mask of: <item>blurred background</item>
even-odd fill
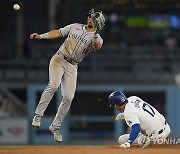
[[[100,33],[104,41],[103,47],[99,53],[91,53],[84,61],[79,64],[77,90],[70,110],[64,121],[61,131],[63,138],[63,143],[68,145],[73,144],[93,144],[97,145],[108,144],[117,144],[117,140],[120,135],[129,131],[124,122],[114,124],[114,118],[118,113],[112,108],[108,107],[107,99],[110,93],[115,90],[121,90],[128,96],[135,95],[139,96],[159,110],[167,119],[171,127],[171,138],[180,138],[180,111],[179,113],[180,105],[180,0],[0,0],[0,145],[19,144],[56,144],[51,133],[48,130],[49,125],[51,124],[61,101],[60,90],[55,94],[42,120],[42,127],[38,129],[32,128],[31,122],[34,115],[34,111],[43,90],[48,82],[48,67],[50,59],[57,50],[64,40],[63,38],[52,40],[30,40],[29,35],[34,32],[43,33],[54,29],[58,29],[72,23],[82,23],[86,24],[86,13],[92,8],[96,8],[102,10],[106,19],[106,24],[102,32]],[[16,3],[20,5],[20,10],[14,10],[12,6]]]

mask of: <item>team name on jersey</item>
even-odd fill
[[[73,33],[69,33],[68,38],[72,38],[78,41],[79,40],[83,43],[87,45],[88,46],[90,45],[88,44],[92,43],[83,37],[79,35]]]

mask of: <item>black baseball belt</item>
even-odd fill
[[[77,62],[71,58],[67,57],[69,56],[64,55],[61,53],[57,52],[57,54],[62,56],[66,61],[73,65],[77,65],[79,63]]]
[[[161,129],[158,133],[158,135],[162,133],[165,129],[164,127],[163,129]],[[166,125],[167,123],[166,119],[164,124]]]

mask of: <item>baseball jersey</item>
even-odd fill
[[[162,115],[152,106],[146,102],[144,101],[140,98],[136,96],[132,96],[127,99],[128,101],[128,102],[125,107],[124,113],[124,117],[127,124],[127,125],[131,127],[134,124],[140,124],[141,129],[143,129],[146,133],[150,135],[151,134],[155,134],[159,132],[162,128],[164,128],[165,123],[165,119],[163,115]]]
[[[74,61],[78,63],[82,61],[90,52],[94,50],[92,46],[92,42],[94,38],[93,39],[94,33],[95,32],[87,32],[84,24],[80,24],[76,23],[75,24],[71,24],[59,29],[63,37],[67,37],[63,44],[60,47],[58,51],[59,52],[66,56],[70,58]],[[99,36],[101,35],[97,34],[98,35],[98,39],[102,47],[103,41],[103,39]]]

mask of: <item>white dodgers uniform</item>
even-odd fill
[[[43,92],[41,96],[41,98],[37,107],[35,113],[41,116],[43,116],[44,113],[48,105],[54,94],[60,85],[61,83],[61,87],[62,101],[58,109],[57,113],[53,122],[53,125],[60,126],[61,126],[63,120],[69,109],[75,93],[77,78],[77,68],[78,63],[82,61],[90,52],[94,50],[92,45],[94,38],[94,32],[87,32],[84,24],[80,24],[76,23],[75,24],[71,24],[59,29],[59,30],[63,37],[67,37],[66,38],[63,44],[62,44],[57,52],[51,59],[49,67],[49,83],[48,85]],[[99,34],[97,34],[98,38],[97,37],[97,41],[99,41],[102,47],[103,41]]]
[[[144,134],[153,140],[160,139],[164,139],[168,137],[170,133],[170,128],[166,120],[163,115],[158,112],[154,107],[144,101],[140,98],[136,96],[132,96],[127,99],[128,101],[128,102],[125,107],[124,112],[124,118],[128,126],[131,127],[135,124],[140,124],[141,129],[141,133]],[[119,137],[119,143],[122,144],[126,142],[129,136],[129,134],[126,134]],[[134,142],[135,143],[137,142],[138,136]]]

